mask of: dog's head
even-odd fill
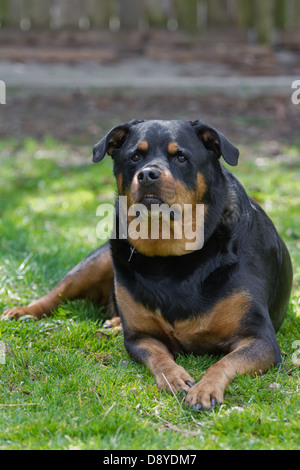
[[[224,135],[212,127],[198,120],[193,122],[181,121],[161,121],[157,120],[141,121],[136,120],[116,126],[101,140],[94,146],[93,161],[98,162],[102,160],[106,154],[112,155],[114,163],[114,173],[116,178],[119,196],[127,196],[128,208],[134,204],[142,204],[149,212],[153,206],[158,207],[180,207],[184,215],[184,205],[189,205],[193,208],[191,218],[196,219],[195,205],[204,205],[205,213],[205,238],[211,231],[213,214],[219,218],[221,214],[215,208],[222,207],[226,198],[224,182],[218,159],[222,156],[229,165],[237,165],[239,150],[231,144]],[[158,240],[129,240],[142,253],[152,256],[157,255],[163,256],[184,254],[192,250],[186,250],[186,237],[179,240],[174,236],[174,226],[175,222],[173,217],[171,235],[171,240],[162,240],[161,233]],[[195,219],[192,226],[195,230],[196,224]]]

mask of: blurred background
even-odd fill
[[[7,85],[7,104],[1,108],[0,125],[0,136],[33,137],[42,138],[45,134],[68,140],[72,137],[90,142],[116,123],[130,118],[201,118],[230,133],[233,138],[252,137],[297,139],[299,124],[299,109],[291,101],[291,83],[300,76],[300,0],[48,0],[0,0],[0,77]]]

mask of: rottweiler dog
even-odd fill
[[[109,325],[123,330],[125,347],[133,359],[146,365],[155,377],[159,388],[182,393],[188,405],[197,410],[207,410],[224,401],[224,390],[237,374],[260,374],[282,361],[276,335],[283,321],[289,300],[292,280],[291,261],[286,247],[267,215],[247,194],[237,179],[219,163],[221,155],[229,165],[237,166],[239,150],[218,130],[200,121],[185,121],[135,120],[115,127],[94,146],[93,162],[99,162],[108,154],[112,157],[118,192],[115,209],[115,236],[88,256],[66,275],[51,292],[26,307],[15,307],[4,312],[3,317],[16,319],[24,315],[31,315],[38,319],[49,314],[64,300],[88,297],[110,308],[113,317]],[[146,207],[146,219],[150,235],[143,238],[128,230],[126,236],[118,231],[121,216],[120,195],[127,201],[127,209],[136,204]],[[222,354],[222,358],[208,369],[198,384],[174,359],[177,353],[210,354]],[[158,236],[151,238],[151,208],[180,207],[179,215],[172,212],[169,219],[169,237],[162,237],[162,225],[158,229]],[[203,234],[203,241],[195,249],[186,235],[176,236],[175,229],[184,219],[186,206],[190,206],[190,222],[196,238],[198,230]],[[127,227],[142,215],[137,211],[127,219]],[[203,217],[195,223],[197,206],[203,207]],[[163,217],[158,217],[158,223],[163,224]]]

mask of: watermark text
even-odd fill
[[[186,250],[197,250],[202,248],[204,243],[204,204],[184,204],[182,208],[181,205],[177,204],[170,205],[166,204],[152,204],[150,208],[141,203],[133,204],[127,207],[127,196],[120,196],[118,201],[119,207],[119,220],[117,225],[116,211],[114,205],[110,204],[102,204],[98,206],[96,213],[101,219],[96,228],[96,234],[99,239],[103,240],[109,237],[112,239],[127,239],[136,240],[140,239],[147,240],[184,240]]]
[[[292,82],[292,84],[291,88],[296,90],[292,93],[292,95],[291,99],[293,104],[296,105],[300,104],[300,80],[296,80]]]
[[[6,104],[6,89],[5,82],[1,80],[0,81],[0,104]]]

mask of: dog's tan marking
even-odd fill
[[[141,141],[138,146],[138,150],[142,151],[143,152],[147,152],[149,148],[149,143],[145,140],[143,141]]]
[[[176,155],[177,154],[179,149],[177,143],[173,142],[170,142],[168,145],[168,153],[172,155]]]

